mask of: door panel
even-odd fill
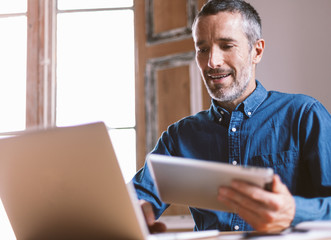
[[[205,1],[203,0],[144,0],[135,0],[136,71],[136,92],[137,146],[137,169],[141,168],[144,163],[146,154],[152,150],[161,134],[168,126],[184,117],[195,113],[201,110],[209,108],[210,104],[210,98],[205,88],[195,61],[195,55],[194,44],[191,35],[191,26],[197,12],[201,7]],[[188,208],[184,206],[172,205],[166,212],[167,215],[189,214]]]
[[[158,136],[160,136],[162,132],[166,130],[169,123],[174,122],[190,114],[190,83],[188,74],[189,70],[189,66],[181,66],[177,67],[161,70],[157,72],[157,79],[158,83],[157,91],[158,113]]]
[[[149,59],[146,65],[145,95],[146,127],[146,148],[147,152],[151,151],[155,145],[162,132],[166,130],[169,125],[188,115],[194,114],[202,110],[203,102],[203,94],[201,78],[194,59],[194,53],[192,50],[191,52],[167,56],[159,58]]]
[[[186,1],[170,1],[158,0],[154,0],[153,3],[153,15],[154,31],[155,33],[159,33],[169,31],[175,29],[181,28],[185,28],[187,24],[187,11],[183,12],[182,10],[186,8]],[[169,13],[171,13],[171,17],[169,17]]]

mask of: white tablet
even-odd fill
[[[147,157],[147,162],[152,176],[156,184],[157,190],[162,201],[166,203],[173,203],[186,205],[197,208],[218,210],[230,212],[236,212],[236,209],[230,209],[217,201],[218,188],[221,186],[227,186],[235,179],[243,180],[267,190],[271,190],[273,175],[273,169],[269,168],[235,166],[231,164],[192,159],[154,154],[149,154]]]

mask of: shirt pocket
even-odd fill
[[[297,165],[298,161],[299,155],[297,151],[290,150],[288,151],[278,152],[276,153],[266,154],[255,156],[253,157],[251,162],[253,166],[277,168],[278,167],[284,167],[290,165]]]
[[[289,189],[292,193],[296,187],[297,183],[299,164],[299,153],[296,151],[290,150],[286,151],[268,154],[259,155],[253,157],[251,163],[256,166],[263,167],[268,167],[273,169],[275,174],[279,175],[283,183],[286,184]]]

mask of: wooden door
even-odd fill
[[[136,105],[137,151],[137,169],[141,168],[144,163],[146,154],[152,150],[161,134],[169,125],[184,117],[195,113],[201,110],[209,108],[210,104],[210,99],[202,81],[199,71],[195,62],[194,44],[191,35],[191,26],[198,10],[206,0],[135,0],[136,73]],[[167,214],[189,214],[187,207],[174,206],[167,210]]]

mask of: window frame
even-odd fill
[[[55,57],[56,51],[56,0],[28,0],[27,19],[28,28],[27,35],[27,73],[26,106],[26,129],[38,127],[51,127],[55,126],[56,102],[56,61]]]
[[[61,10],[57,10],[57,0],[27,0],[27,67],[26,112],[26,129],[41,127],[56,127],[56,42],[57,14],[65,13],[82,12],[118,10],[134,10],[134,3],[132,7],[108,8]]]

